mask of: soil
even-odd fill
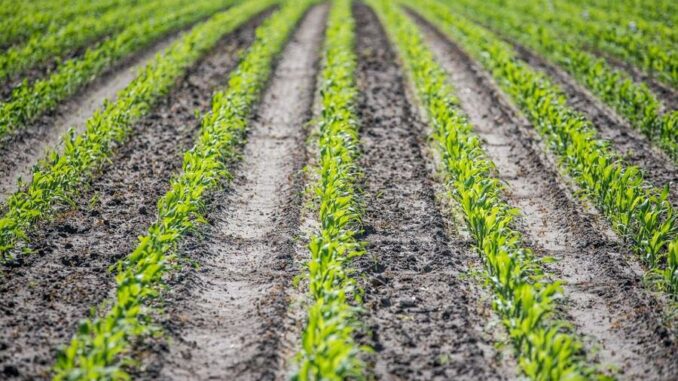
[[[205,112],[209,110],[212,91],[226,80],[228,72],[236,65],[240,52],[254,40],[254,28],[263,20],[263,14],[220,41],[217,47],[192,69],[157,107],[139,123],[128,143],[118,149],[112,160],[86,190],[74,201],[78,208],[63,211],[55,220],[38,226],[29,239],[34,253],[9,267],[5,266],[0,282],[0,295],[5,302],[0,307],[0,371],[4,379],[36,380],[48,378],[58,347],[67,343],[74,332],[79,319],[86,317],[91,306],[99,305],[114,289],[114,278],[106,269],[129,253],[155,217],[156,201],[167,191],[170,177],[180,169],[183,152],[191,147],[200,125],[194,110]]]
[[[558,173],[555,159],[544,157],[545,148],[527,121],[510,103],[487,74],[456,45],[444,37],[420,18],[416,18],[436,56],[448,73],[462,105],[477,133],[483,141],[486,152],[496,165],[499,178],[506,184],[505,198],[511,205],[520,209],[523,215],[517,229],[523,232],[527,244],[540,256],[552,256],[558,261],[546,267],[547,274],[564,281],[566,302],[561,308],[563,317],[574,323],[575,331],[584,338],[588,356],[606,366],[612,366],[620,379],[631,380],[657,379],[668,380],[677,373],[678,347],[675,328],[663,325],[663,302],[642,287],[640,267],[630,253],[609,234],[610,230],[596,213],[585,208],[571,196],[571,191]]]
[[[427,144],[422,135],[422,127],[406,97],[401,68],[376,17],[370,9],[359,3],[354,8],[357,25],[358,82],[362,153],[360,165],[364,172],[364,239],[367,243],[367,254],[355,263],[363,279],[366,312],[364,318],[368,331],[364,341],[376,351],[368,360],[377,379],[455,379],[482,380],[505,379],[506,375],[497,363],[497,356],[483,329],[485,319],[478,306],[482,304],[473,280],[466,275],[474,254],[465,242],[456,241],[447,234],[445,219],[436,203],[433,183],[422,149]]]
[[[301,270],[294,264],[295,237],[299,235],[299,223],[304,181],[302,170],[305,159],[305,124],[310,120],[318,67],[328,7],[324,5],[311,8],[280,58],[249,131],[241,163],[233,171],[237,176],[226,190],[213,194],[208,204],[208,223],[196,236],[186,239],[179,253],[198,267],[184,269],[171,281],[163,306],[166,312],[161,318],[167,337],[151,346],[138,379],[186,380],[191,379],[219,379],[226,375],[231,379],[246,380],[270,380],[283,377],[281,350],[293,277]]]
[[[637,166],[643,171],[644,178],[651,184],[660,189],[669,184],[671,185],[669,198],[674,206],[678,206],[678,167],[666,154],[656,147],[643,135],[610,108],[597,99],[591,92],[576,83],[576,80],[562,70],[522,46],[516,44],[516,49],[519,53],[521,58],[534,67],[544,72],[558,84],[567,95],[568,104],[576,110],[582,113],[591,121],[598,131],[600,137],[610,142],[612,148],[622,156],[627,163]]]

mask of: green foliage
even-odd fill
[[[25,81],[13,91],[10,99],[0,105],[0,137],[23,126],[45,112],[54,109],[61,101],[74,94],[85,85],[93,81],[100,74],[130,54],[140,51],[168,33],[186,26],[234,2],[234,0],[209,1],[205,0],[190,1],[190,4],[184,4],[189,0],[173,0],[159,6],[180,5],[164,14],[159,14],[146,20],[133,23],[120,33],[87,50],[82,56],[68,60],[58,65],[56,71],[48,77],[32,83]]]
[[[575,380],[606,379],[596,369],[585,364],[582,343],[570,332],[565,323],[553,319],[554,304],[563,292],[560,283],[550,281],[542,275],[539,261],[521,242],[521,235],[511,227],[518,212],[501,199],[502,183],[492,175],[495,166],[486,156],[466,117],[461,110],[453,88],[447,83],[445,71],[438,65],[417,29],[397,7],[389,7],[386,0],[371,0],[370,4],[376,8],[391,38],[397,46],[433,128],[433,134],[446,169],[453,196],[460,205],[466,222],[485,266],[485,276],[495,295],[493,306],[501,316],[517,352],[518,362],[525,375],[534,380]]]
[[[543,75],[517,59],[513,49],[485,29],[457,16],[435,0],[404,0],[456,41],[470,54],[490,71],[504,91],[512,97],[518,106],[540,133],[554,153],[561,158],[561,164],[589,198],[593,200],[609,221],[614,229],[640,257],[652,274],[665,269],[669,244],[677,241],[678,225],[677,217],[668,198],[668,190],[658,190],[645,183],[638,168],[624,165],[620,159],[610,151],[605,142],[597,138],[595,129],[585,117],[569,107],[561,90]],[[660,288],[675,292],[675,278],[667,277],[659,284]]]
[[[139,2],[136,0],[101,0],[95,1],[87,0],[53,1],[46,4],[39,1],[15,1],[5,0],[0,3],[0,17],[3,21],[0,25],[0,48],[8,47],[39,35],[46,35],[58,31],[63,25],[80,17],[87,17],[99,15],[115,7],[125,7]]]
[[[617,12],[622,15],[636,19],[659,22],[669,27],[678,25],[678,7],[673,0],[654,0],[651,7],[645,0],[567,0],[572,3],[582,6],[594,6],[606,12]]]
[[[177,244],[186,233],[204,220],[201,214],[203,209],[202,199],[205,192],[218,186],[220,179],[231,177],[225,164],[236,156],[237,146],[243,142],[251,111],[268,79],[273,61],[281,50],[298,21],[312,2],[308,0],[288,0],[285,5],[258,28],[255,41],[238,67],[229,78],[227,89],[216,93],[213,98],[211,111],[203,117],[200,135],[194,148],[185,153],[182,172],[171,180],[170,190],[158,201],[158,217],[134,251],[117,265],[115,298],[110,309],[102,316],[84,320],[69,346],[60,353],[55,366],[56,380],[129,379],[122,365],[134,364],[128,357],[130,343],[135,337],[148,333],[151,328],[144,303],[157,296],[157,289],[164,275],[170,270]],[[218,16],[206,24],[223,34],[229,24],[252,15],[256,11],[271,5],[273,1],[250,1],[228,13],[230,17]]]
[[[37,35],[31,38],[24,44],[18,45],[10,48],[0,54],[0,82],[4,81],[33,67],[52,59],[60,59],[67,56],[70,52],[94,42],[101,38],[119,31],[146,18],[151,18],[157,14],[161,14],[167,9],[173,9],[183,6],[182,2],[174,0],[169,2],[159,1],[150,1],[138,6],[132,5],[116,7],[106,13],[80,17],[58,30],[46,35]]]
[[[356,163],[359,152],[358,124],[355,114],[355,100],[357,92],[354,78],[356,59],[353,49],[354,39],[354,21],[351,15],[351,0],[334,0],[329,18],[325,44],[324,67],[322,72],[321,99],[322,112],[319,124],[320,133],[319,179],[314,190],[320,204],[319,211],[320,231],[311,238],[309,246],[311,258],[308,264],[309,292],[312,302],[308,309],[307,322],[302,335],[301,349],[297,355],[298,367],[292,379],[299,380],[329,380],[362,379],[364,366],[358,355],[362,349],[354,342],[353,335],[358,327],[357,318],[361,294],[348,266],[352,258],[363,254],[362,244],[355,237],[360,228],[361,214],[360,202],[356,194],[356,183],[359,173]]]
[[[678,42],[678,31],[654,18],[647,20],[634,14],[624,7],[623,2],[618,2],[618,6],[613,9],[604,10],[593,4],[576,4],[576,1],[566,0],[556,0],[553,4],[556,11],[563,11],[573,15],[578,14],[590,23],[596,23],[608,28],[622,27],[626,29],[630,32],[642,36],[642,38],[653,40],[660,42],[665,41],[670,44],[674,44]]]
[[[263,0],[249,2],[214,16],[208,21],[195,27],[167,49],[163,55],[159,55],[140,72],[137,78],[119,93],[115,102],[107,103],[88,120],[86,130],[79,136],[71,135],[66,142],[62,155],[53,152],[34,170],[32,182],[24,189],[11,196],[7,201],[7,212],[0,221],[0,252],[6,260],[18,242],[26,239],[26,232],[34,222],[48,216],[54,206],[69,200],[77,193],[82,185],[87,183],[92,173],[108,159],[114,146],[125,141],[137,120],[148,112],[152,105],[170,90],[178,78],[185,74],[186,70],[213,47],[222,36],[238,27],[250,18],[275,2],[274,0]]]
[[[489,7],[484,3],[476,0],[465,0],[463,1],[447,1],[450,7],[457,12],[465,13],[478,20],[513,38],[559,65],[572,75],[579,82],[624,117],[636,128],[667,152],[674,160],[678,161],[678,110],[672,110],[664,114],[660,113],[661,105],[645,84],[635,84],[628,74],[610,67],[606,61],[587,52],[576,45],[566,41],[546,27],[529,21],[528,15],[505,8]]]
[[[648,37],[625,25],[602,25],[598,23],[592,23],[582,17],[580,12],[569,12],[562,8],[556,11],[545,5],[543,0],[533,0],[517,2],[513,2],[502,0],[493,0],[489,6],[503,6],[521,13],[528,18],[529,22],[550,28],[562,40],[584,47],[596,49],[629,62],[651,74],[655,75],[662,81],[673,86],[678,85],[678,54],[673,43]]]

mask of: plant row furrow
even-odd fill
[[[76,137],[73,133],[66,140],[63,153],[52,152],[34,169],[32,181],[7,200],[7,211],[0,221],[0,252],[5,260],[11,256],[9,252],[22,240],[26,239],[26,233],[35,221],[48,217],[53,207],[58,204],[68,202],[89,179],[92,173],[110,157],[113,146],[126,140],[136,122],[144,115],[159,98],[166,94],[187,69],[217,44],[219,39],[276,2],[275,0],[248,1],[248,2],[218,14],[202,24],[196,26],[148,64],[130,84],[118,94],[116,101],[107,103],[87,121],[85,131]],[[200,15],[214,10],[210,0],[199,3]],[[152,25],[139,24],[144,26],[138,32],[151,31]]]
[[[116,36],[104,41],[99,45],[89,49],[80,57],[68,60],[59,65],[53,74],[48,77],[32,83],[25,82],[13,90],[10,99],[0,104],[0,137],[10,132],[21,128],[45,112],[54,109],[64,100],[95,79],[99,75],[129,55],[138,52],[169,33],[193,23],[233,3],[238,0],[221,0],[217,1],[197,0],[188,5],[184,4],[162,16],[155,17],[131,25]],[[182,3],[186,0],[173,0]]]
[[[587,379],[604,378],[595,368],[586,364],[582,352],[583,345],[569,330],[566,323],[554,319],[555,302],[563,292],[560,282],[551,282],[542,274],[540,262],[522,242],[521,234],[513,229],[514,219],[520,212],[509,206],[501,197],[503,189],[502,182],[493,176],[494,165],[484,152],[480,142],[460,107],[453,88],[447,81],[446,74],[434,58],[417,29],[399,8],[389,6],[386,0],[369,0],[375,8],[399,52],[433,129],[433,136],[442,158],[452,196],[460,205],[467,225],[475,242],[475,247],[484,263],[486,280],[494,293],[493,306],[501,317],[516,350],[519,364],[525,375],[534,380]]]
[[[136,5],[119,6],[101,15],[82,16],[58,30],[46,35],[36,35],[24,44],[15,46],[5,51],[0,54],[0,83],[49,60],[58,60],[68,56],[70,52],[88,45],[107,35],[111,35],[126,27],[136,24],[141,20],[147,19],[185,5],[185,2],[175,0],[167,2],[154,0]]]
[[[318,202],[319,231],[310,238],[309,248],[311,257],[307,264],[310,302],[308,307],[306,324],[302,333],[300,350],[297,354],[298,369],[292,378],[298,380],[329,380],[362,379],[364,365],[359,357],[360,349],[353,337],[358,327],[358,317],[361,292],[355,280],[351,275],[350,260],[363,254],[363,247],[356,237],[360,230],[361,207],[356,188],[359,172],[356,162],[359,155],[359,142],[358,123],[355,113],[357,91],[355,85],[356,57],[354,51],[354,20],[351,14],[351,0],[334,0],[328,23],[325,42],[324,65],[321,76],[321,114],[319,120],[319,138],[318,179],[313,189]]]
[[[146,235],[142,237],[136,249],[117,265],[115,297],[106,313],[81,322],[78,332],[58,358],[55,368],[57,380],[119,379],[128,377],[121,365],[126,363],[125,359],[134,338],[149,333],[151,329],[146,302],[157,295],[163,277],[171,268],[177,245],[184,235],[203,221],[203,195],[231,177],[228,167],[229,162],[237,157],[237,150],[244,140],[253,105],[257,102],[270,74],[274,59],[280,52],[299,21],[313,0],[290,0],[257,29],[255,41],[229,79],[226,89],[214,94],[211,111],[203,117],[200,134],[194,148],[184,154],[182,172],[171,180],[170,190],[158,201],[158,219],[150,226]],[[245,18],[245,6],[252,10],[271,5],[272,1],[249,1],[229,14],[234,18]],[[222,31],[229,22],[221,17],[219,22],[210,25]]]
[[[667,153],[673,159],[678,161],[678,110],[671,110],[661,114],[661,104],[645,84],[635,84],[628,74],[610,67],[604,59],[595,56],[562,39],[547,28],[526,21],[520,13],[505,9],[484,6],[480,1],[468,0],[461,3],[456,1],[447,3],[457,12],[463,12],[473,18],[509,36],[529,48],[537,52],[563,68],[585,87],[589,89],[608,105],[616,111]]]
[[[545,140],[550,148],[561,160],[562,167],[603,213],[619,236],[629,243],[633,251],[637,253],[647,268],[648,279],[654,280],[657,286],[668,291],[675,296],[678,289],[674,275],[678,268],[668,250],[677,241],[678,219],[668,198],[668,189],[658,190],[645,182],[639,169],[633,166],[626,166],[618,156],[609,149],[606,142],[598,138],[594,126],[585,117],[568,106],[563,92],[545,76],[518,59],[512,48],[485,29],[458,16],[437,0],[403,0],[435,25],[490,71],[501,87],[515,102]]]

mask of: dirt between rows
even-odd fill
[[[305,163],[305,124],[310,120],[318,67],[328,8],[327,4],[310,9],[280,57],[248,132],[241,163],[233,168],[235,179],[225,190],[214,192],[208,203],[208,224],[182,244],[179,254],[194,263],[197,267],[186,267],[170,280],[170,287],[161,304],[165,313],[159,318],[167,336],[138,350],[147,354],[137,379],[189,380],[205,379],[271,380],[283,377],[289,370],[281,357],[292,278],[301,271],[294,262],[295,239],[298,235],[304,180],[302,169]]]
[[[365,292],[365,321],[367,332],[363,340],[376,351],[366,359],[377,379],[431,379],[496,380],[510,377],[511,372],[501,368],[497,354],[484,329],[487,317],[480,309],[482,303],[474,280],[466,274],[475,255],[466,244],[447,234],[445,218],[436,203],[433,181],[423,152],[426,145],[421,122],[406,97],[403,75],[393,51],[375,14],[363,4],[356,3],[354,10],[357,26],[357,38],[359,105],[362,152],[360,166],[364,172],[364,196],[365,212],[363,220],[367,254],[356,263]]]
[[[558,84],[567,96],[568,104],[588,118],[598,131],[600,137],[611,143],[612,149],[620,154],[627,163],[637,166],[643,171],[644,178],[651,184],[660,189],[670,184],[669,198],[674,206],[678,206],[678,167],[666,154],[656,147],[649,140],[614,111],[599,100],[589,91],[578,84],[575,79],[559,68],[519,44],[515,44],[516,49],[522,59],[535,68],[544,72]]]
[[[87,316],[90,308],[102,302],[114,290],[114,280],[107,268],[133,250],[138,238],[155,218],[156,202],[168,189],[170,176],[180,169],[183,152],[191,147],[200,124],[195,115],[196,109],[203,113],[209,110],[213,89],[225,82],[228,73],[238,61],[240,52],[253,41],[255,27],[263,20],[263,14],[220,41],[215,49],[196,65],[154,109],[138,124],[128,143],[119,147],[110,164],[106,165],[90,186],[75,201],[76,208],[60,212],[53,222],[44,223],[31,233],[30,240],[34,253],[10,267],[4,265],[0,279],[0,298],[5,301],[0,307],[0,378],[25,380],[48,379],[58,346],[66,344],[74,333],[78,321]]]
[[[554,257],[558,261],[545,267],[549,275],[565,282],[565,302],[560,308],[559,315],[574,324],[575,332],[583,337],[589,358],[611,368],[610,372],[625,380],[670,380],[677,372],[678,356],[675,327],[671,327],[665,319],[663,303],[644,288],[641,279],[642,270],[633,256],[616,238],[600,216],[593,211],[582,206],[559,175],[554,158],[547,154],[544,146],[526,119],[515,109],[486,72],[457,46],[420,18],[415,16],[436,56],[448,72],[450,80],[456,89],[463,109],[469,117],[475,131],[482,139],[484,149],[497,167],[497,175],[507,186],[505,197],[511,205],[520,209],[523,217],[516,227],[523,232],[527,243],[537,255]]]

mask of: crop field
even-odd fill
[[[0,0],[0,380],[326,380],[534,380],[543,381],[678,380],[678,1],[663,0]]]

